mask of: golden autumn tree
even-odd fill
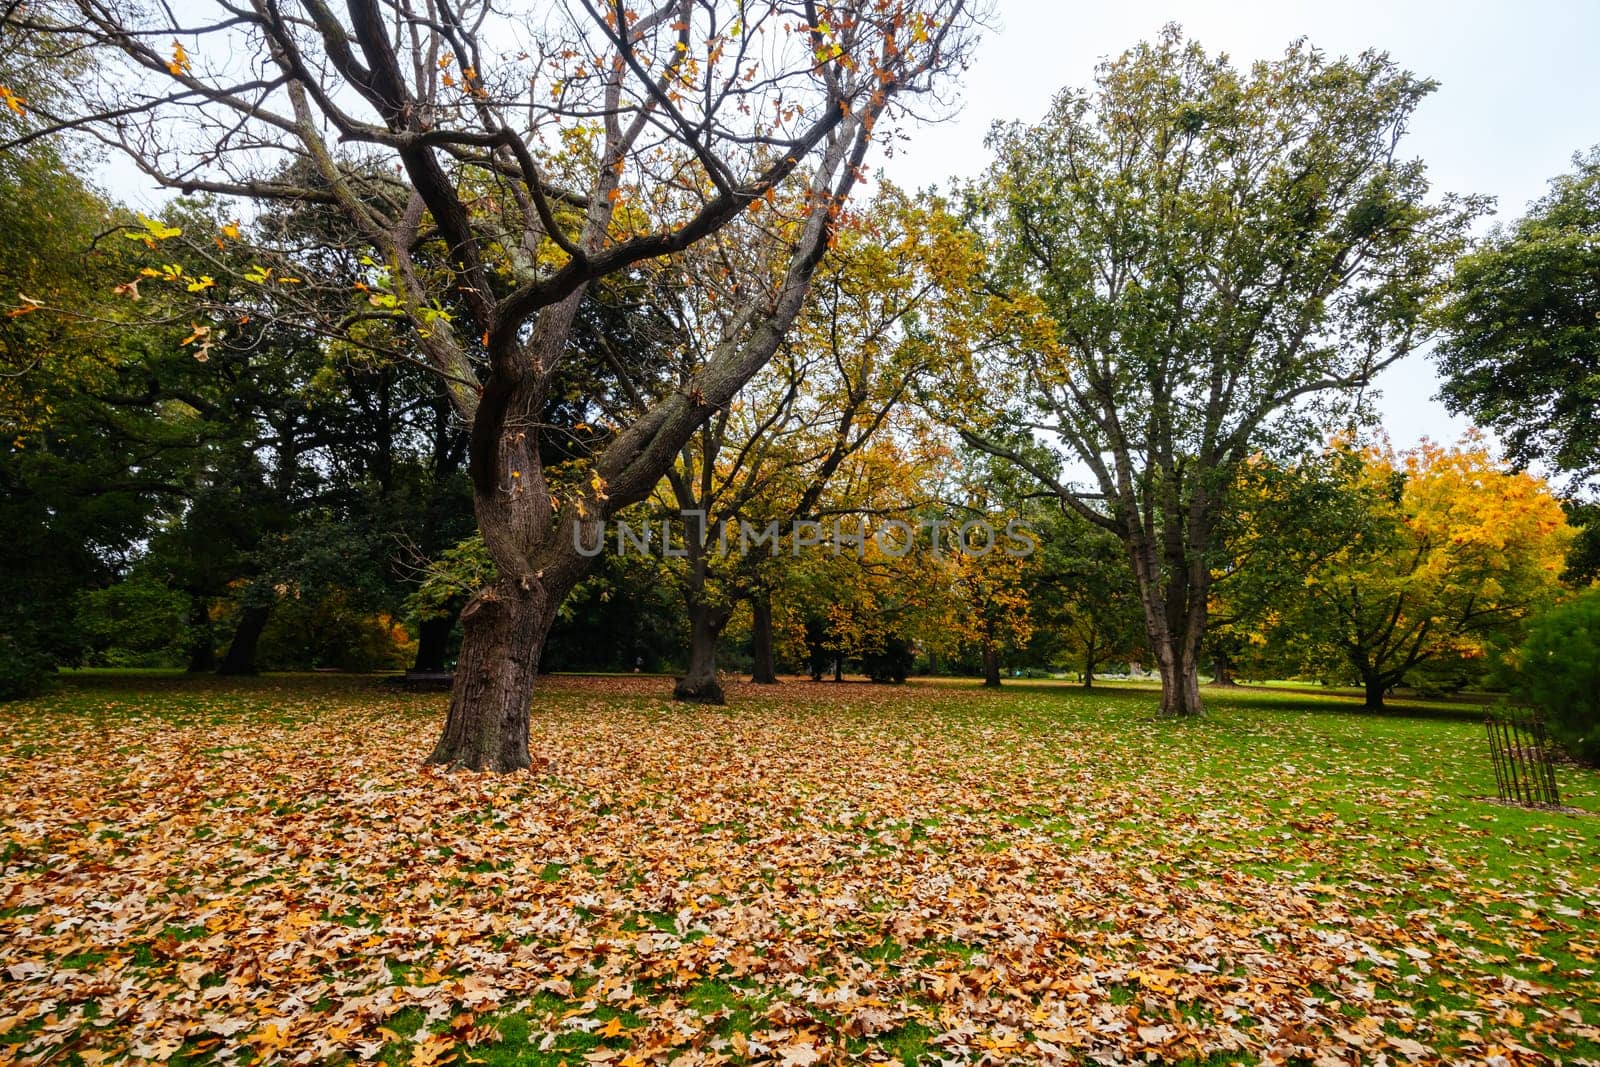
[[[715,664],[720,637],[740,603],[750,604],[756,682],[773,683],[773,592],[798,553],[834,553],[837,533],[855,531],[868,516],[902,512],[920,499],[912,456],[927,422],[910,402],[941,350],[928,336],[951,328],[966,307],[962,286],[948,282],[966,245],[950,240],[959,227],[942,205],[886,185],[862,208],[841,213],[834,239],[813,280],[809,300],[771,362],[732,399],[704,421],[685,441],[655,494],[657,509],[681,519],[683,560],[674,570],[681,580],[690,625],[688,667],[674,690],[679,700],[719,703],[724,699]],[[676,321],[687,348],[712,347],[736,322],[737,306],[726,293],[768,284],[760,262],[734,247],[699,262],[697,284],[683,290],[664,312]],[[633,407],[647,402],[636,393],[628,401]]]
[[[951,618],[952,630],[962,642],[978,650],[982,665],[984,687],[998,687],[1001,683],[1000,663],[1004,651],[1022,649],[1032,637],[1033,630],[1025,571],[1025,558],[997,547],[958,545],[950,558],[949,570],[955,602]]]
[[[1560,577],[1572,535],[1558,500],[1541,479],[1512,469],[1492,455],[1479,437],[1470,437],[1453,448],[1427,443],[1401,454],[1384,445],[1335,444],[1318,462],[1327,505],[1320,535],[1278,538],[1272,568],[1304,577],[1286,585],[1262,623],[1261,639],[1308,670],[1353,673],[1363,684],[1368,708],[1382,708],[1385,692],[1421,665],[1480,659],[1516,636],[1521,621],[1560,591]]]

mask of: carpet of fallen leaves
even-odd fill
[[[1150,692],[1090,696],[1070,687],[733,686],[727,709],[674,707],[660,678],[554,679],[541,689],[533,725],[536,768],[514,776],[446,775],[418,765],[442,716],[444,697],[401,695],[373,681],[321,677],[265,680],[79,679],[54,696],[0,708],[0,1062],[445,1063],[1119,1063],[1159,1061],[1343,1064],[1592,1062],[1600,1053],[1600,816],[1511,810],[1478,799],[1494,790],[1479,726],[1458,720],[1334,714],[1308,698],[1219,698],[1205,723],[1156,724]],[[1564,768],[1562,785],[1574,804],[1600,808],[1596,774]]]

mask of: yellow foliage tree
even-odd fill
[[[1386,445],[1335,444],[1324,459],[1351,506],[1342,509],[1347,525],[1335,549],[1301,561],[1288,552],[1276,565],[1305,568],[1302,586],[1283,599],[1266,637],[1271,645],[1290,648],[1303,668],[1331,671],[1343,663],[1361,679],[1369,708],[1382,708],[1385,693],[1419,665],[1480,660],[1496,645],[1513,637],[1528,613],[1558,594],[1565,557],[1573,535],[1557,498],[1540,478],[1511,469],[1493,456],[1477,436],[1451,448],[1428,443],[1399,455]]]

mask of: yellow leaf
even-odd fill
[[[188,55],[180,42],[175,39],[172,42],[172,58],[167,65],[170,73],[175,76],[186,75],[191,72],[191,65]]]

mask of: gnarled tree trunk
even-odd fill
[[[716,655],[717,645],[730,614],[726,608],[692,602],[689,608],[690,624],[690,643],[688,668],[685,675],[676,681],[673,696],[675,700],[712,704],[725,704],[725,696],[717,674]]]
[[[988,687],[997,687],[1001,685],[999,657],[997,648],[993,644],[985,643],[982,653],[983,673],[983,686]]]
[[[531,702],[540,656],[559,601],[537,582],[502,578],[478,593],[460,614],[465,637],[455,671],[451,702],[443,734],[429,758],[430,763],[475,770],[504,772],[528,767],[532,763],[528,743]]]
[[[227,652],[217,669],[218,674],[228,676],[243,676],[256,674],[255,658],[259,640],[270,617],[271,607],[264,605],[245,607],[241,613]]]
[[[470,600],[460,615],[464,636],[452,682],[451,702],[445,727],[427,762],[454,768],[505,772],[530,767],[529,730],[532,695],[544,643],[561,603],[589,562],[559,540],[569,527],[553,523],[554,507],[544,475],[537,437],[522,428],[543,405],[543,382],[524,367],[518,374],[490,380],[473,426],[471,469],[477,525],[499,576]],[[565,337],[581,294],[544,310],[527,350],[549,358]]]

